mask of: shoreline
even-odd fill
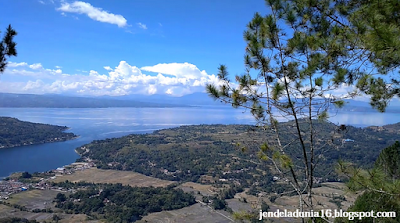
[[[0,147],[0,151],[2,149],[9,149],[19,147],[31,146],[35,145],[39,145],[51,143],[64,142],[72,140],[74,140],[81,137],[80,135],[75,135],[75,136],[69,139],[63,140],[49,141],[41,143],[34,143],[23,145],[19,145],[4,147]]]
[[[42,143],[38,144],[24,145],[22,146],[8,147],[4,149],[11,148],[27,146],[30,146],[44,144],[50,143],[63,142],[70,140],[73,140],[78,138],[82,136],[78,135],[70,139],[62,141],[50,142]],[[18,172],[13,172],[6,176],[0,176],[0,182],[3,181],[5,180],[3,179],[10,177],[15,174],[26,172],[28,171],[16,171]],[[61,167],[58,167],[54,169],[50,169],[45,171],[37,172],[40,173],[45,173],[50,171],[54,171],[58,168],[64,168],[65,166],[69,166],[74,164],[78,161],[75,160],[74,162],[67,164]],[[74,149],[75,153],[81,157],[81,155],[77,150],[77,149],[82,147],[82,146]]]
[[[36,143],[25,145],[21,145],[9,147],[0,148],[0,150],[3,149],[7,149],[21,147],[29,146],[40,145],[48,143],[65,142],[70,140],[74,140],[79,138],[83,136],[73,134],[75,135],[75,136],[68,139],[64,140],[51,141],[42,143]],[[80,157],[76,159],[80,159],[85,152],[86,152],[84,146],[84,145],[74,148],[74,152]],[[390,125],[394,125],[399,124],[400,126],[400,121],[396,123],[383,125],[377,126],[379,125],[375,125],[364,127],[360,127],[363,129],[370,128],[374,129],[377,128],[381,128]],[[0,181],[4,180],[3,179],[8,177],[15,173],[21,173],[26,171],[16,171],[18,172],[13,172],[8,175],[9,176],[3,176],[5,177],[0,176]],[[250,125],[248,124],[204,124],[206,125]],[[151,134],[153,134],[158,131],[171,129],[169,128],[161,128],[163,129],[158,129],[153,131]],[[42,171],[42,173],[53,170],[55,169],[48,169],[50,170]],[[193,124],[194,126],[203,125],[203,124]],[[82,150],[82,153],[78,152],[78,148]],[[77,161],[75,159],[75,161],[71,163],[65,165],[70,165]],[[356,128],[360,128],[353,125],[348,125]],[[120,136],[122,137],[117,137],[119,138],[124,137],[126,136]],[[67,127],[67,129],[72,129],[69,127]],[[176,128],[182,127],[180,126],[178,127],[173,127]],[[135,134],[141,134],[139,133],[132,133]],[[130,135],[132,134],[127,134]]]

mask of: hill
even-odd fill
[[[32,107],[55,108],[96,108],[119,107],[187,107],[184,105],[172,104],[168,104],[163,102],[159,103],[149,102],[144,101],[124,100],[112,98],[79,97],[75,97],[59,95],[45,95],[23,94],[18,94],[0,93],[0,107]]]
[[[7,148],[20,146],[27,145],[39,144],[51,142],[65,141],[78,137],[72,133],[65,133],[64,131],[69,128],[65,126],[60,126],[27,122],[19,120],[15,118],[5,117],[0,117],[0,148]]]
[[[288,185],[284,184],[272,184],[275,173],[269,162],[263,162],[256,156],[259,146],[267,139],[272,136],[272,132],[264,131],[249,125],[197,125],[195,126],[183,126],[175,128],[156,131],[152,134],[136,135],[131,135],[119,138],[94,141],[77,149],[82,156],[81,160],[90,159],[94,160],[98,168],[123,170],[138,172],[150,176],[166,180],[179,181],[189,181],[203,183],[211,183],[222,182],[239,184],[254,193],[258,191],[275,192],[281,192]],[[392,129],[400,125],[395,125],[379,127],[358,128],[347,126],[347,130],[343,134],[342,138],[338,138],[335,125],[328,123],[317,123],[315,128],[321,138],[333,137],[333,144],[322,148],[315,152],[319,159],[316,175],[321,181],[337,181],[338,177],[332,168],[339,159],[349,160],[365,167],[372,165],[381,150],[399,140],[399,135]],[[283,139],[284,143],[288,143],[293,140],[293,122],[280,123],[281,131],[289,133]],[[296,145],[290,145],[286,154],[291,156],[295,163],[302,161],[296,158],[301,156]],[[246,152],[241,151],[242,145],[246,145]],[[317,145],[323,144],[322,140]],[[241,146],[237,146],[239,142]]]

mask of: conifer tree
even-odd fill
[[[0,43],[0,73],[2,73],[5,71],[7,64],[7,58],[11,57],[12,56],[17,56],[16,45],[15,41],[14,43],[14,38],[17,34],[17,32],[9,25],[6,30],[6,32],[3,38]]]
[[[372,210],[376,212],[396,212],[397,216],[394,218],[384,218],[378,219],[368,218],[360,220],[356,220],[353,222],[374,222],[374,220],[381,222],[399,222],[400,218],[397,213],[400,213],[400,177],[399,173],[400,159],[400,144],[397,140],[394,144],[382,150],[382,151],[375,162],[374,168],[370,170],[366,170],[356,167],[350,163],[346,162],[340,162],[338,166],[338,171],[348,177],[350,178],[347,184],[350,190],[363,192],[356,200],[354,204],[350,207],[348,211],[365,212]],[[341,219],[337,222],[350,222],[346,219]]]
[[[362,92],[371,96],[370,104],[379,111],[384,112],[391,99],[395,96],[400,96],[400,80],[398,68],[400,64],[400,2],[396,0],[340,0],[336,1],[330,0],[324,0],[327,4],[323,8],[321,1],[309,0],[295,0],[293,4],[302,6],[307,5],[316,10],[327,18],[330,24],[337,26],[346,32],[342,39],[341,44],[345,46],[349,53],[348,59],[356,68],[352,79],[358,80],[357,87]]]
[[[394,75],[395,70],[399,65],[399,52],[400,40],[398,20],[399,10],[395,11],[399,7],[397,1],[383,1],[387,5],[382,9],[377,7],[382,1],[376,0],[369,1],[298,0],[289,1],[273,0],[265,0],[271,12],[263,17],[257,12],[249,23],[243,35],[247,45],[244,58],[245,74],[235,76],[235,80],[230,79],[227,66],[220,65],[218,75],[219,81],[218,85],[208,84],[206,89],[210,96],[217,100],[230,104],[234,107],[244,107],[250,110],[261,128],[274,132],[276,137],[260,145],[259,157],[272,163],[277,173],[292,185],[299,198],[299,211],[316,210],[312,193],[315,171],[326,150],[335,146],[333,138],[321,138],[315,130],[315,124],[320,121],[327,122],[329,110],[332,106],[341,107],[345,104],[343,99],[355,97],[361,93],[371,95],[371,105],[383,112],[392,97],[399,94],[398,76]],[[277,119],[291,119],[294,123],[293,128],[281,130]],[[301,159],[289,155],[288,148],[297,149],[302,153]],[[292,134],[296,136],[295,141],[284,144],[284,134]],[[354,88],[340,95],[342,87]],[[346,129],[343,125],[338,127],[336,133]],[[366,15],[372,18],[365,19]]]

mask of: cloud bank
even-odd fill
[[[209,74],[204,70],[200,70],[196,65],[189,63],[160,63],[155,65],[139,67],[130,64],[126,61],[120,61],[116,67],[104,66],[100,71],[92,70],[88,71],[78,70],[78,73],[72,74],[64,73],[60,66],[55,66],[54,69],[46,68],[40,63],[29,64],[25,62],[9,62],[6,70],[0,77],[0,86],[1,92],[41,94],[48,93],[94,96],[106,95],[115,96],[138,94],[150,95],[155,94],[166,94],[174,96],[181,96],[197,92],[204,92],[206,84],[211,83],[219,85],[220,83],[217,76],[213,74]],[[337,89],[327,93],[326,96],[333,95],[342,96],[353,90],[353,86],[342,85]]]
[[[204,70],[202,71],[192,64],[188,63],[166,63],[147,66],[141,68],[131,65],[125,61],[120,61],[118,65],[113,68],[109,66],[104,66],[104,70],[100,71],[91,70],[87,73],[68,74],[63,72],[58,65],[53,69],[44,68],[40,63],[30,64],[24,62],[20,63],[10,62],[0,81],[0,88],[2,92],[17,93],[31,93],[35,94],[52,93],[63,93],[85,95],[111,95],[116,96],[120,95],[141,94],[168,94],[174,96],[180,96],[196,92],[203,92],[207,83],[218,84],[218,79],[215,74],[210,75]]]

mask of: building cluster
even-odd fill
[[[54,180],[56,176],[68,175],[75,173],[73,172],[80,171],[94,167],[96,165],[92,162],[78,162],[80,163],[75,163],[62,167],[60,167],[54,170],[51,171],[56,174],[55,175]]]
[[[243,168],[239,170],[235,170],[225,171],[221,173],[224,175],[234,173],[241,173],[246,172],[253,169],[253,167],[249,167],[247,168]]]
[[[73,163],[73,164],[55,169],[56,170],[47,171],[46,174],[50,174],[51,177],[47,178],[42,178],[36,183],[24,183],[14,179],[12,179],[5,181],[0,181],[0,201],[4,200],[8,200],[9,196],[16,193],[30,189],[49,190],[53,190],[62,191],[66,189],[57,187],[53,187],[51,182],[48,182],[59,176],[72,174],[77,171],[82,171],[93,167],[96,165],[91,161],[89,162]]]
[[[160,171],[166,175],[173,175],[182,173],[182,172],[181,170],[171,171],[167,170],[169,169],[160,168]],[[190,170],[188,170],[188,173],[190,173]]]
[[[6,200],[8,199],[10,195],[26,190],[29,188],[30,184],[27,184],[13,180],[9,180],[11,181],[0,181],[0,200]]]

